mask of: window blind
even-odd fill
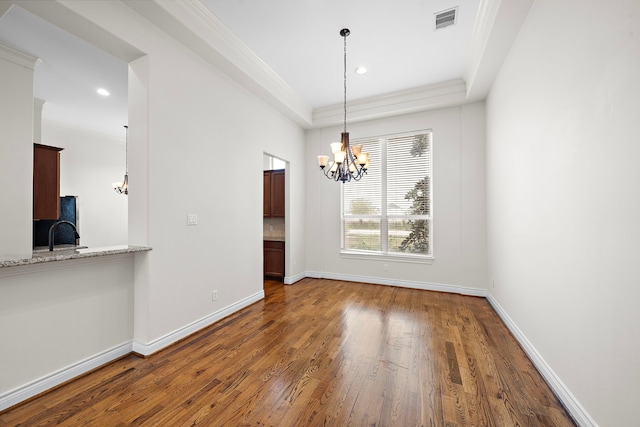
[[[359,181],[343,185],[342,202],[343,250],[372,252],[386,254],[408,254],[426,256],[431,255],[431,177],[432,173],[431,160],[432,133],[428,130],[412,133],[356,140],[351,144],[363,144],[363,150],[370,153],[370,167],[367,174]]]
[[[375,167],[370,167],[365,176],[359,181],[352,181],[347,184],[343,185],[343,212],[345,216],[381,215],[382,200],[380,192],[382,173],[380,168],[381,160],[381,145],[379,139],[366,139],[350,143],[354,145],[358,144],[363,146],[362,151],[369,153],[370,165],[375,165]]]

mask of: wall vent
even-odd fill
[[[435,28],[436,30],[448,27],[448,26],[455,25],[457,18],[457,7],[450,9],[440,12],[436,13],[435,18]]]

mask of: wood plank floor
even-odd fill
[[[485,299],[435,292],[317,279],[305,279],[291,286],[265,281],[265,299],[146,359],[130,355],[0,415],[0,426],[84,426],[180,426],[185,425],[232,426],[574,426],[571,419]]]

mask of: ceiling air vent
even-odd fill
[[[451,9],[436,13],[435,18],[436,25],[435,26],[436,30],[448,27],[456,23],[457,15],[457,7]]]

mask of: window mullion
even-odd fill
[[[340,207],[340,212],[341,222],[340,226],[341,230],[341,250],[347,249],[345,243],[346,239],[345,232],[345,195],[344,186],[341,186]]]
[[[388,252],[388,220],[387,216],[388,212],[387,193],[387,154],[388,156],[387,147],[387,138],[382,138],[380,142],[381,146],[381,168],[382,172],[381,181],[381,209],[380,232],[381,250],[384,254]]]

